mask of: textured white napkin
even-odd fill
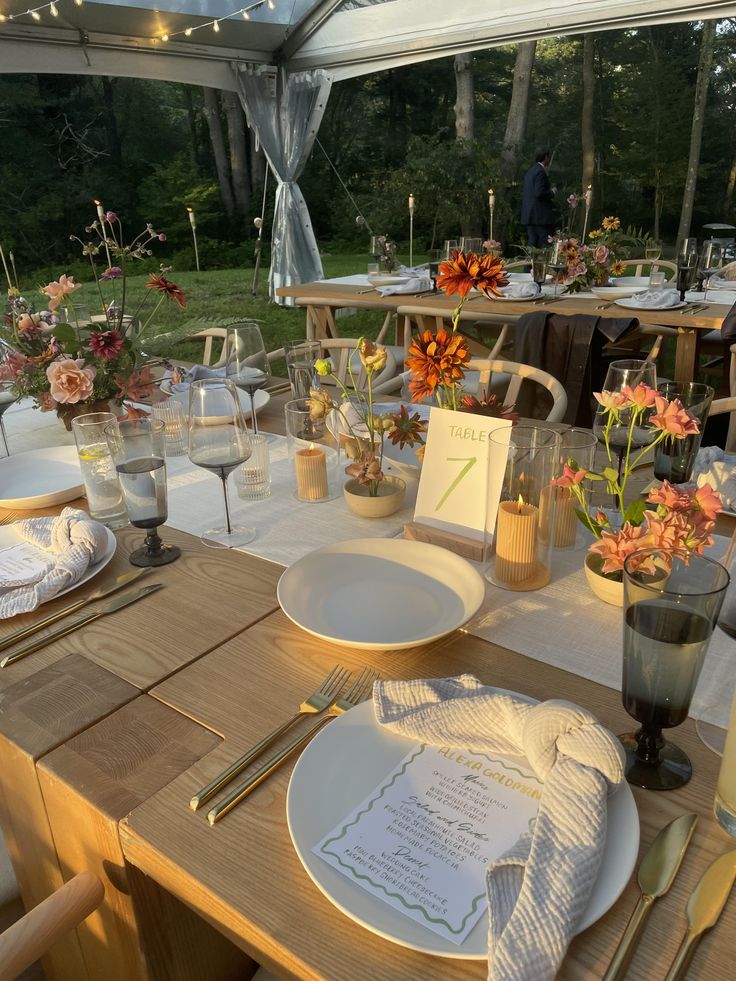
[[[414,293],[428,291],[432,289],[432,282],[428,275],[413,277],[404,283],[399,283],[383,286],[376,286],[377,291],[383,296],[398,294]]]
[[[624,301],[627,305],[638,306],[644,308],[664,308],[677,306],[680,302],[679,293],[674,289],[669,288],[665,289],[649,289],[638,292]]]
[[[15,580],[6,580],[0,583],[0,620],[29,612],[80,580],[90,566],[101,560],[107,548],[108,536],[105,527],[92,519],[83,511],[66,507],[59,516],[27,519],[13,525],[21,538],[36,547],[49,553],[49,559],[43,569],[34,574]]]
[[[532,298],[536,296],[541,292],[538,284],[531,282],[517,282],[511,282],[506,287],[502,287],[500,291],[504,296],[517,298],[521,299],[526,298]]]
[[[489,981],[550,981],[556,975],[595,884],[606,838],[607,796],[623,780],[624,754],[618,740],[584,709],[559,699],[534,705],[484,686],[471,675],[405,682],[377,682],[374,687],[374,708],[378,722],[401,735],[432,745],[452,745],[483,753],[523,754],[545,786],[536,821],[507,853],[491,864],[486,873],[489,913]]]
[[[712,275],[708,280],[708,289],[725,290],[733,290],[736,286],[736,275],[732,278],[716,275]]]
[[[726,454],[719,446],[703,447],[698,452],[693,469],[693,478],[699,488],[708,482],[715,491],[721,495],[724,507],[729,510],[733,510],[736,503],[736,454]]]

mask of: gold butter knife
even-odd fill
[[[727,901],[736,877],[736,849],[724,854],[710,865],[697,884],[688,901],[686,912],[689,926],[665,981],[678,981],[683,977],[689,966],[696,948],[704,933],[714,927]]]
[[[67,606],[26,627],[20,629],[0,640],[0,652],[31,635],[75,612],[92,602],[110,595],[125,586],[150,573],[151,569],[143,569],[126,573],[117,577],[112,585],[99,588],[86,597]]]
[[[682,814],[659,831],[643,858],[638,871],[637,879],[641,895],[602,981],[618,981],[623,977],[633,954],[635,945],[642,931],[655,900],[668,892],[678,871],[694,831],[698,819],[695,813]]]
[[[103,616],[123,608],[141,599],[162,587],[163,583],[154,583],[142,587],[132,594],[124,594],[111,600],[104,604],[97,610],[51,633],[11,654],[5,656],[0,662],[1,669],[41,649],[50,643],[67,635]]]

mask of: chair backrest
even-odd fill
[[[323,353],[331,359],[334,373],[341,383],[348,389],[364,390],[366,386],[366,374],[356,350],[356,338],[328,338],[320,341]],[[373,379],[373,384],[377,386],[397,375],[398,370],[394,356],[390,350],[386,348],[386,363],[384,367]]]
[[[710,408],[709,418],[719,415],[729,413],[730,417],[725,446],[726,453],[732,453],[736,452],[736,394],[731,396],[719,399],[713,401]]]
[[[202,364],[209,367],[221,367],[227,362],[228,349],[227,328],[208,328],[192,335],[192,337],[205,340]],[[213,343],[213,339],[219,339],[223,341],[222,349],[218,361],[213,365],[211,363]],[[187,341],[192,338],[186,338]]]
[[[338,338],[339,334],[336,321],[338,311],[342,310],[361,309],[381,310],[374,301],[357,299],[339,299],[323,296],[304,296],[295,298],[295,306],[306,307],[306,339]],[[377,343],[383,343],[386,334],[394,316],[393,310],[388,310],[386,314],[382,325],[375,339]]]
[[[427,330],[436,331],[443,327],[451,329],[453,316],[452,311],[445,307],[400,305],[396,311],[405,335],[411,337],[414,328],[421,333]],[[498,355],[506,341],[509,327],[519,320],[519,315],[514,315],[477,311],[464,307],[460,314],[459,323],[482,323],[500,326],[500,331],[493,344],[488,356],[493,358]]]
[[[526,381],[542,386],[551,394],[553,403],[545,420],[552,422],[562,421],[567,408],[567,395],[561,383],[549,373],[533,366],[509,361],[479,358],[475,358],[470,361],[468,370],[479,371],[479,389],[490,391],[493,374],[511,375],[502,401],[507,404],[513,404],[517,402],[522,383]]]
[[[665,278],[672,279],[677,274],[677,267],[676,263],[669,260],[659,259],[633,258],[625,260],[626,272],[627,275],[634,275],[638,277],[644,275],[648,275],[652,269],[660,269],[669,271],[671,275]],[[635,272],[629,273],[630,267],[634,267]]]

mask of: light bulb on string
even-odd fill
[[[7,21],[8,17],[4,14],[0,13],[0,23]]]
[[[250,20],[250,15],[247,8],[245,8],[240,11],[244,20]]]
[[[81,7],[83,3],[83,0],[74,0],[75,5]]]
[[[192,34],[192,29],[193,28],[189,27],[185,29],[184,33],[186,37],[190,37]]]
[[[161,41],[164,42],[164,43],[169,41],[169,35],[167,34],[163,34],[161,37]]]
[[[49,8],[50,12],[53,17],[58,17],[58,9],[55,2],[51,2],[49,6]]]
[[[40,21],[41,19],[41,15],[35,10],[29,10],[28,12],[35,21]]]
[[[219,21],[215,20],[213,23],[213,30],[216,34],[220,32],[220,28]]]

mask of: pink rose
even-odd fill
[[[610,252],[606,246],[601,245],[594,248],[593,253],[593,259],[596,264],[604,264],[608,259]]]
[[[53,281],[46,286],[41,288],[41,292],[50,298],[48,306],[50,310],[55,310],[65,296],[81,288],[81,284],[75,284],[73,277],[62,274],[57,281]]]
[[[96,371],[96,367],[84,367],[85,363],[84,359],[62,358],[49,365],[46,370],[47,377],[50,383],[50,395],[60,404],[75,404],[88,398],[92,393]]]

